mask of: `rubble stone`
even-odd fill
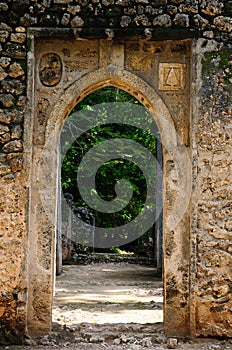
[[[3,107],[7,108],[15,106],[14,105],[14,96],[11,94],[0,94],[0,102],[1,102]]]
[[[202,12],[208,15],[212,15],[213,16],[221,14],[223,10],[224,6],[223,2],[219,0],[205,0],[201,1],[200,5]]]
[[[170,349],[176,349],[178,344],[177,339],[175,338],[168,338],[167,343],[167,348]]]
[[[170,16],[166,14],[162,14],[164,15],[161,15],[157,17],[153,20],[153,25],[157,25],[161,26],[168,27],[172,25]]]
[[[82,27],[84,25],[84,21],[81,17],[77,16],[73,18],[70,22],[72,27]]]
[[[120,24],[122,27],[128,27],[129,23],[130,25],[131,20],[132,19],[128,16],[122,16]]]
[[[4,260],[0,272],[0,315],[1,319],[0,342],[30,342],[26,336],[27,319],[38,312],[34,319],[49,331],[49,315],[52,284],[48,277],[52,275],[51,256],[52,226],[46,217],[41,204],[37,202],[35,206],[30,202],[37,185],[37,176],[48,181],[52,175],[48,173],[31,175],[31,159],[38,165],[39,153],[44,145],[51,118],[63,111],[62,118],[56,120],[58,129],[72,106],[87,93],[108,83],[127,90],[150,110],[161,124],[167,116],[171,116],[161,133],[166,143],[171,140],[170,130],[178,131],[174,154],[178,150],[188,149],[191,160],[191,198],[186,214],[176,230],[169,232],[164,255],[165,263],[164,280],[167,299],[167,323],[173,316],[173,307],[176,313],[183,311],[184,317],[176,318],[172,325],[174,334],[184,329],[189,321],[189,308],[198,322],[194,325],[189,323],[188,329],[197,336],[231,337],[231,263],[232,256],[231,233],[232,228],[231,195],[232,172],[231,157],[231,125],[232,109],[231,105],[232,65],[231,41],[232,35],[232,1],[214,0],[79,0],[8,0],[0,2],[0,172],[1,224],[1,247]],[[179,187],[177,173],[166,153],[171,157],[168,147],[164,154],[165,185],[164,240],[167,235],[166,220],[169,212],[175,209],[175,201],[183,203],[185,196],[175,197],[180,188],[188,188],[186,183]],[[27,281],[29,268],[27,264],[28,250],[28,228],[32,225],[33,230],[38,230],[35,241],[39,250],[35,260],[38,266],[30,271],[31,283]],[[40,65],[42,54],[51,55],[51,61]],[[178,154],[182,168],[186,163],[180,150]],[[177,267],[179,256],[189,256]],[[34,302],[28,307],[28,299],[35,297]],[[132,348],[143,345],[124,343]],[[164,343],[165,339],[156,338],[157,342]],[[29,212],[33,212],[34,218],[28,218]],[[195,296],[192,305],[189,295]],[[31,184],[30,179],[36,177],[35,183]],[[28,192],[33,184],[32,192]]]
[[[174,19],[174,22],[176,26],[183,27],[189,27],[189,16],[185,14],[183,14],[177,13]]]
[[[21,65],[15,62],[8,68],[10,68],[9,71],[9,76],[15,78],[19,77],[25,74],[24,70],[22,69]]]
[[[62,26],[63,25],[67,25],[69,23],[70,19],[70,14],[66,13],[64,13],[62,18],[61,21]]]
[[[19,140],[14,140],[16,141],[11,141],[5,144],[2,149],[4,153],[21,152],[22,150],[22,142]]]
[[[214,21],[215,26],[220,30],[223,31],[230,33],[232,30],[232,19],[231,17],[227,17],[219,16],[215,18]]]

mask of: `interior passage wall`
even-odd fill
[[[232,263],[231,222],[231,151],[232,109],[231,105],[232,71],[232,5],[231,1],[215,0],[157,0],[153,1],[141,0],[43,0],[8,0],[0,2],[0,199],[0,250],[0,342],[22,342],[27,330],[26,313],[28,272],[27,263],[28,254],[27,245],[30,229],[28,225],[28,214],[30,174],[30,162],[24,150],[30,146],[22,135],[32,131],[23,129],[25,113],[30,115],[31,99],[27,99],[27,88],[31,83],[31,72],[27,73],[27,62],[31,57],[26,55],[30,49],[30,38],[26,35],[35,27],[40,30],[42,36],[60,36],[75,39],[107,39],[116,41],[128,37],[136,41],[193,38],[194,43],[192,66],[193,76],[192,102],[192,120],[189,127],[191,137],[189,141],[193,148],[193,193],[191,227],[192,250],[191,281],[192,322],[197,334],[231,336],[231,267]],[[141,52],[140,65],[144,63]]]

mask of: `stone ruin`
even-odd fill
[[[205,336],[232,337],[232,184],[232,107],[231,103],[232,79],[232,1],[218,0],[3,0],[0,4],[0,166],[1,215],[0,232],[1,237],[0,302],[0,341],[23,343],[25,336],[37,337],[50,332],[54,281],[57,194],[59,165],[57,159],[60,131],[64,121],[76,104],[93,91],[111,85],[126,91],[138,99],[152,114],[159,128],[163,150],[163,271],[164,293],[164,328],[167,336]]]

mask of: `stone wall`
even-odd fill
[[[197,309],[196,316],[198,334],[224,335],[231,336],[231,328],[232,324],[231,311],[232,301],[231,297],[232,261],[231,249],[232,209],[232,158],[231,154],[232,146],[232,101],[231,97],[232,89],[232,47],[226,50],[221,43],[214,42],[208,43],[208,49],[201,48],[199,54],[199,60],[201,64],[201,85],[199,89],[198,109],[195,128],[197,168],[196,172],[198,200],[197,204],[196,235],[197,255],[196,259],[197,299]]]
[[[31,48],[31,42],[27,32],[40,31],[40,37],[52,36],[82,40],[95,39],[146,41],[144,45],[149,51],[149,40],[175,40],[189,38],[193,39],[192,58],[192,120],[188,128],[190,133],[183,131],[183,144],[190,144],[193,150],[193,192],[191,225],[192,252],[191,279],[192,335],[231,336],[232,321],[231,316],[231,266],[232,262],[231,223],[231,130],[232,110],[231,101],[232,79],[232,2],[215,0],[131,0],[9,0],[0,2],[0,192],[1,203],[0,234],[1,238],[0,273],[0,341],[22,342],[26,329],[26,308],[28,271],[27,267],[28,255],[28,234],[30,230],[28,216],[30,177],[30,160],[23,150],[23,146],[28,140],[23,139],[23,128],[29,128],[24,123],[25,113],[30,114],[31,102],[27,97],[27,87],[31,86],[31,71],[27,74],[27,53]],[[136,68],[139,76],[139,65],[149,64],[149,55],[140,51],[137,55]],[[128,70],[134,70],[134,61],[127,54]]]

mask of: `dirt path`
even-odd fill
[[[3,346],[3,350],[52,350],[56,348],[60,350],[100,350],[104,349],[111,350],[164,350],[168,348],[175,348],[183,350],[232,350],[232,341],[226,340],[198,339],[194,342],[185,339],[173,340],[168,339],[164,336],[162,319],[163,313],[162,281],[155,277],[153,268],[120,263],[109,263],[81,266],[63,266],[64,273],[57,278],[53,312],[53,329],[51,334],[40,339],[35,343],[28,338],[28,346]]]
[[[85,322],[102,324],[107,323],[125,323],[136,322],[141,324],[163,322],[163,317],[162,304],[163,300],[162,293],[162,281],[155,276],[154,268],[136,265],[107,263],[83,266],[64,266],[64,272],[62,276],[57,277],[56,286],[56,295],[54,301],[53,321],[63,324],[69,324]]]

